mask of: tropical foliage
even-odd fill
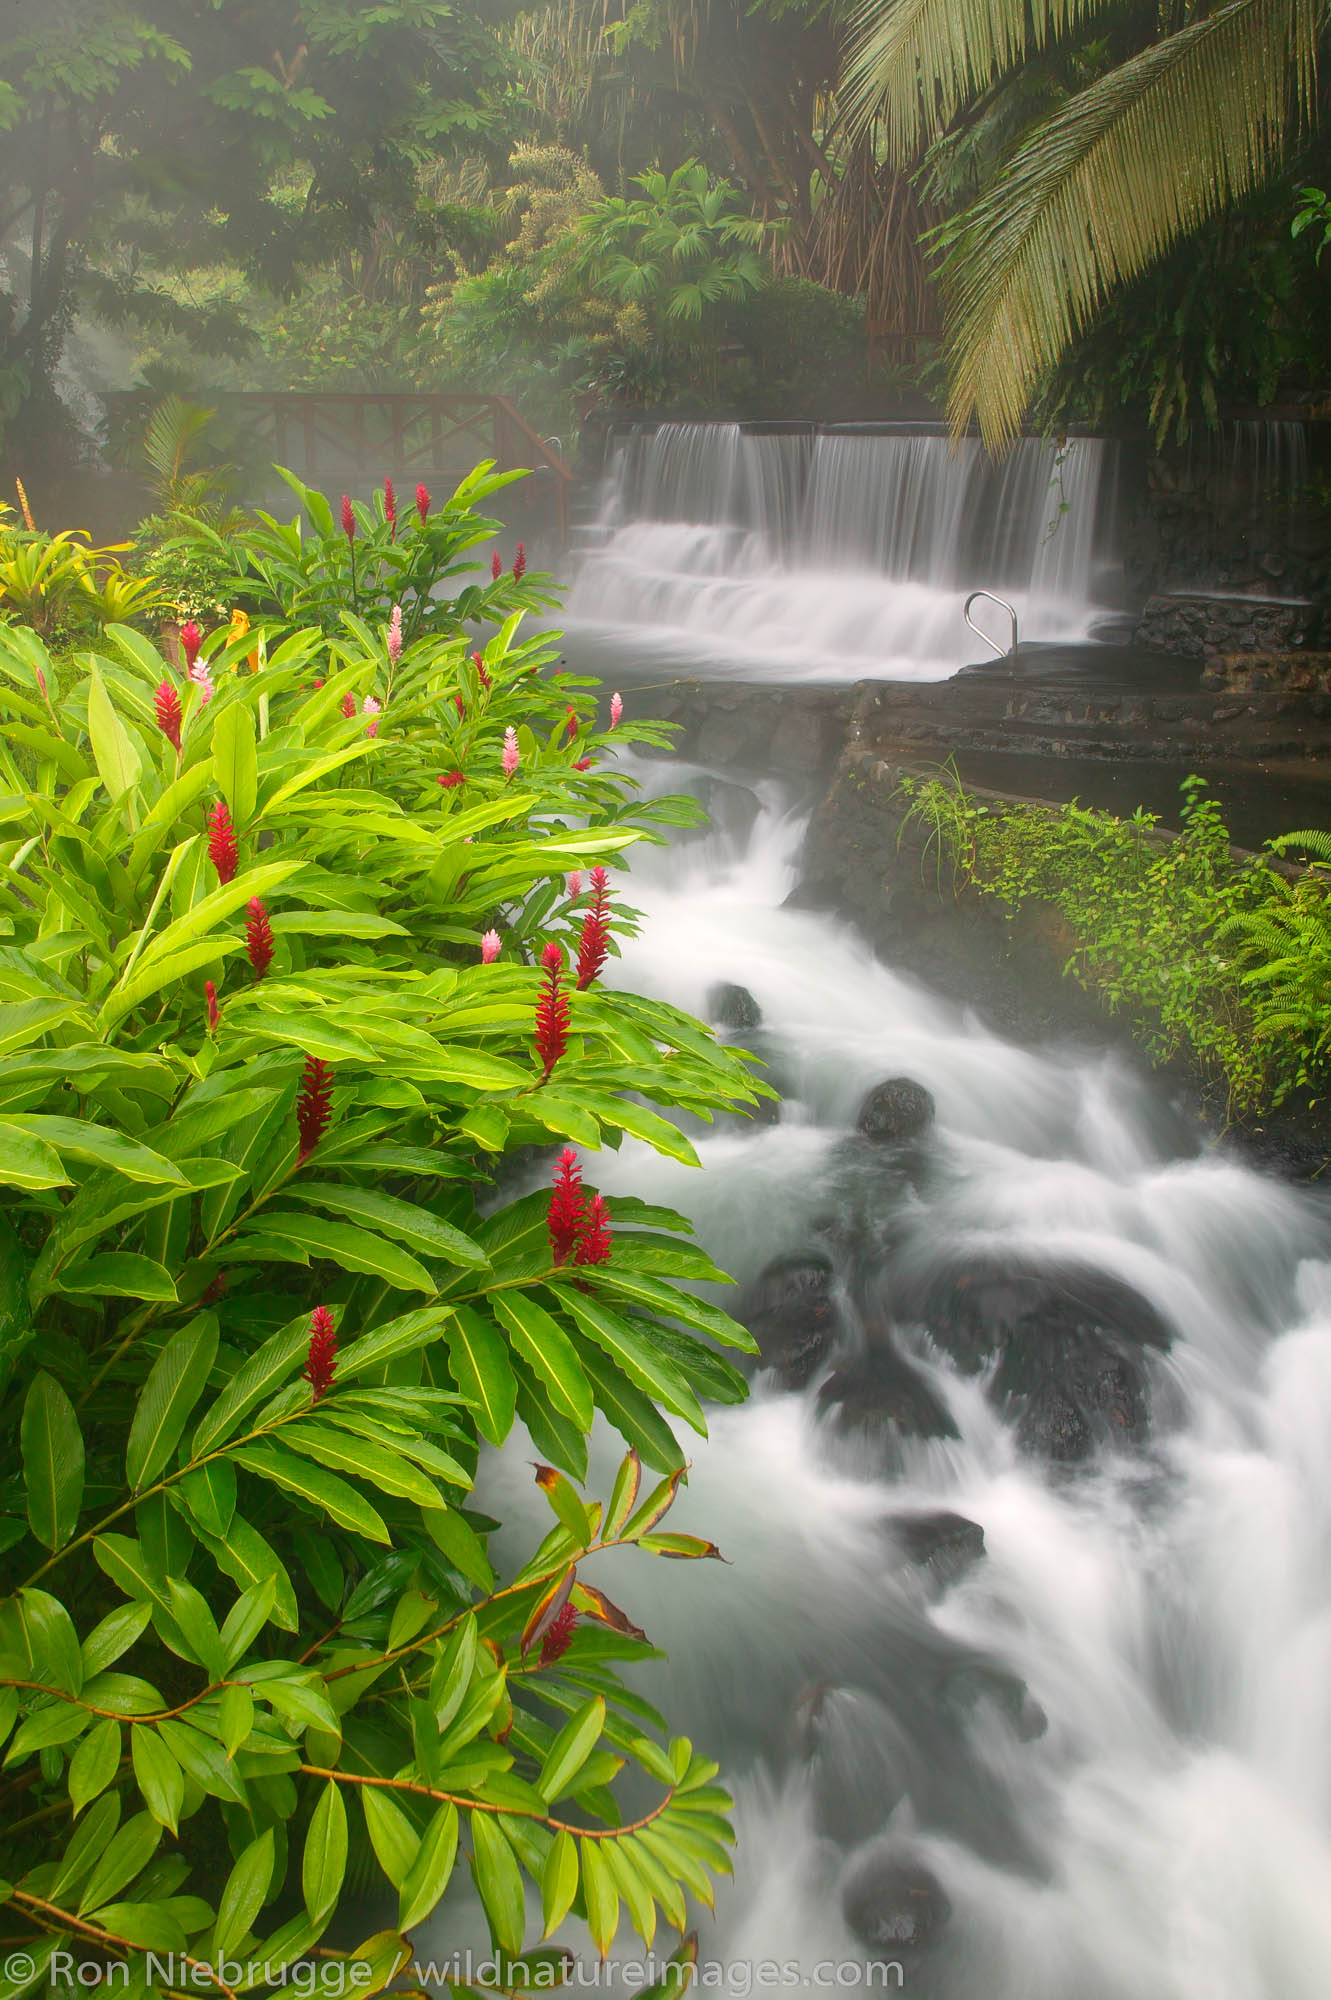
[[[972,205],[949,225],[942,277],[953,360],[951,414],[958,428],[977,415],[986,438],[999,444],[1019,429],[1034,390],[1116,288],[1149,268],[1177,241],[1264,182],[1283,157],[1292,132],[1311,110],[1318,19],[1312,0],[1233,0],[1213,10],[1140,10],[1116,0],[860,0],[846,83],[848,100],[862,121],[878,118],[894,158],[910,160],[965,107],[1041,52],[1089,25],[1125,39],[1090,79],[1065,92],[1027,128]]]
[[[394,1977],[465,1856],[501,1955],[579,1919],[604,1953],[623,1916],[648,1940],[728,1865],[728,1802],[711,1766],[617,1679],[618,1663],[652,1656],[649,1640],[595,1582],[600,1551],[629,1544],[651,1558],[715,1556],[712,1545],[664,1525],[685,1468],[673,1423],[705,1429],[704,1401],[741,1398],[745,1382],[722,1353],[751,1341],[698,1287],[723,1280],[678,1216],[582,1181],[599,1149],[630,1139],[688,1162],[695,1155],[670,1113],[751,1107],[762,1090],[744,1058],[676,1009],[604,985],[602,971],[635,918],[618,893],[624,855],[690,804],[641,805],[605,755],[590,684],[553,672],[554,647],[520,630],[536,594],[511,570],[498,593],[381,620],[378,594],[333,621],[326,577],[309,587],[298,535],[286,561],[250,553],[277,608],[185,639],[185,673],[123,623],[74,659],[60,660],[22,623],[0,630],[0,1182],[0,1404],[9,1444],[0,1510],[1,1853],[11,1995],[44,1983],[58,1950],[94,1968],[126,1964],[132,1991],[262,1990],[298,1961],[330,1990],[374,1993]],[[551,1531],[521,1567],[497,1578],[487,1546],[493,1522],[471,1497],[480,1462],[521,1420],[538,1454]],[[407,559],[494,538],[495,523],[464,524],[466,496],[412,529]],[[582,1498],[592,1422],[617,1430],[628,1450],[608,1493]],[[390,1913],[362,1943],[342,1902],[351,1886]],[[315,547],[328,543],[322,501],[305,494]],[[516,1194],[507,1156],[543,1187]],[[619,1807],[621,1773],[636,1784],[631,1823]]]
[[[1272,841],[1265,856],[1236,856],[1219,806],[1196,777],[1184,784],[1179,835],[1165,836],[1155,816],[1140,810],[1127,819],[1075,805],[987,804],[967,793],[950,770],[933,777],[904,779],[905,827],[939,869],[937,878],[997,899],[1011,917],[1032,903],[1059,913],[1072,946],[1064,968],[1115,1013],[1125,1014],[1154,1060],[1163,1063],[1183,1055],[1222,1089],[1228,1109],[1240,1116],[1255,1113],[1297,1091],[1321,1095],[1331,1077],[1331,842],[1323,832],[1297,832]],[[1282,870],[1277,862],[1285,856],[1313,857],[1307,867]]]

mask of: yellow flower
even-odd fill
[[[244,637],[250,631],[250,619],[243,609],[237,607],[232,609],[230,616],[230,637],[233,642]],[[257,672],[259,667],[259,654],[257,648],[247,656],[247,662],[251,672]]]

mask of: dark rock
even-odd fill
[[[968,1719],[986,1706],[996,1709],[1021,1741],[1033,1741],[1044,1735],[1048,1727],[1048,1719],[1043,1709],[1030,1695],[1025,1683],[1017,1676],[982,1661],[971,1661],[948,1670],[940,1680],[938,1694],[944,1706],[963,1719]]]
[[[713,985],[708,991],[706,1003],[710,1021],[716,1026],[733,1030],[745,1030],[760,1027],[762,1020],[761,1009],[747,988],[737,984],[721,982]]]
[[[909,1562],[929,1571],[941,1581],[951,1582],[985,1555],[984,1533],[980,1525],[956,1513],[941,1511],[893,1517],[888,1524],[893,1538]]]
[[[887,1345],[878,1345],[829,1377],[819,1394],[819,1410],[834,1410],[837,1427],[843,1431],[860,1431],[874,1437],[956,1438],[959,1434],[951,1416],[924,1379]]]
[[[907,1754],[891,1712],[872,1696],[858,1688],[820,1687],[802,1705],[801,1750],[807,1760],[816,1831],[846,1847],[856,1846],[878,1834],[906,1791],[902,1770]]]
[[[876,1085],[861,1103],[856,1120],[857,1131],[876,1143],[895,1143],[919,1137],[933,1123],[936,1107],[931,1092],[911,1078],[897,1077]]]
[[[794,1389],[805,1385],[832,1348],[840,1333],[840,1318],[834,1295],[834,1273],[831,1261],[815,1252],[781,1258],[768,1265],[755,1282],[740,1316],[759,1344],[763,1364],[775,1371],[783,1387]]]
[[[867,1855],[849,1871],[842,1889],[842,1911],[851,1930],[868,1948],[896,1953],[921,1953],[933,1943],[951,1915],[951,1906],[938,1881],[929,1870],[894,1855],[878,1852]]]

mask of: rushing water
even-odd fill
[[[972,439],[954,448],[946,436],[922,429],[753,431],[736,424],[676,424],[620,432],[613,440],[599,507],[576,573],[569,625],[596,627],[672,663],[720,658],[732,674],[808,679],[942,679],[985,651],[962,620],[964,596],[977,585],[1002,592],[1016,607],[1025,639],[1083,641],[1104,621],[1110,585],[1115,451],[1101,439],[1071,439],[1063,448],[1026,438],[996,462]]]
[[[589,1179],[688,1211],[715,1257],[746,1282],[774,1255],[829,1245],[846,1285],[850,1342],[864,1340],[867,1306],[952,1415],[956,1437],[901,1441],[886,1456],[840,1437],[819,1410],[821,1376],[791,1393],[760,1372],[747,1405],[715,1412],[670,1525],[716,1538],[730,1566],[598,1558],[597,1576],[671,1657],[640,1674],[644,1691],[721,1759],[738,1804],[738,1874],[701,1921],[705,1983],[738,1993],[769,1983],[896,1987],[898,1975],[862,1969],[899,1963],[904,1991],[941,2000],[1323,2000],[1331,1973],[1331,1234],[1324,1202],[1182,1143],[1149,1087],[1115,1059],[1027,1052],[993,1037],[956,1005],[896,976],[834,920],[785,907],[802,829],[771,790],[750,839],[693,841],[634,872],[643,928],[616,977],[702,1013],[715,980],[742,982],[764,1013],[758,1037],[786,1094],[779,1125],[728,1125],[700,1138],[701,1175],[634,1147],[588,1158]],[[1150,1364],[1153,1416],[1145,1443],[1059,1469],[1022,1452],[1013,1424],[899,1307],[901,1275],[999,1252],[1105,1274],[1155,1309],[1173,1340]],[[937,1099],[937,1125],[908,1173],[851,1136],[858,1101],[877,1080],[901,1073],[923,1082]],[[892,1522],[940,1508],[983,1528],[985,1555],[947,1581],[905,1561]],[[921,1883],[935,1936],[923,1953],[870,1944],[878,1884]],[[517,1552],[544,1530],[524,1447],[506,1453],[492,1479]],[[618,1441],[605,1437],[593,1455],[592,1492],[607,1484]]]

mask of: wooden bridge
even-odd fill
[[[548,518],[561,544],[568,539],[572,474],[553,441],[542,440],[508,399],[500,395],[397,392],[263,392],[218,395],[216,403],[244,434],[246,454],[290,469],[308,484],[324,491],[353,490],[392,477],[404,509],[421,481],[438,497],[451,492],[478,460],[494,460],[499,470],[527,469],[533,477],[517,490],[526,504],[535,504]]]

